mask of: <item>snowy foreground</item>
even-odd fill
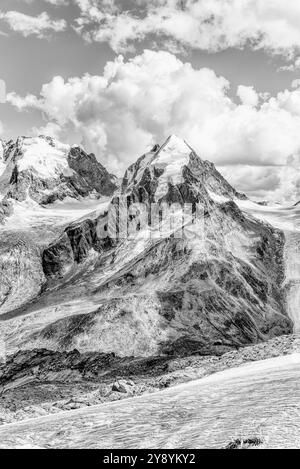
[[[300,448],[300,385],[300,354],[293,354],[288,356],[266,360],[215,374],[209,377],[153,394],[72,412],[25,421],[19,424],[6,425],[0,429],[0,448],[170,448],[222,448],[238,438],[260,438],[263,448]]]

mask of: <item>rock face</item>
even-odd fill
[[[87,155],[80,147],[72,147],[68,155],[68,159],[69,167],[86,183],[86,192],[89,193],[95,189],[100,195],[111,196],[116,188],[116,177],[108,173],[108,172],[96,159],[94,154]]]
[[[126,172],[119,195],[114,197],[107,213],[96,218],[85,219],[68,227],[60,237],[42,252],[43,273],[47,279],[41,295],[22,312],[35,312],[36,320],[43,318],[44,325],[32,332],[25,323],[19,324],[22,340],[17,347],[33,348],[42,347],[58,350],[70,350],[76,348],[83,352],[97,351],[107,353],[113,352],[121,356],[182,355],[194,353],[217,354],[292,331],[292,324],[287,315],[283,287],[284,274],[283,259],[284,233],[243,214],[234,201],[246,198],[231,187],[210,163],[201,160],[184,141],[171,136],[164,145],[143,156]],[[115,238],[107,229],[110,221],[120,219],[120,206],[127,209],[126,228],[130,236],[122,236],[118,224]],[[141,204],[146,210],[146,220],[141,221]],[[184,219],[182,210],[188,203],[190,210]],[[158,214],[153,224],[152,209]]]
[[[2,314],[17,308],[23,304],[32,300],[38,295],[46,279],[42,267],[40,250],[25,233],[16,233],[12,232],[4,234],[0,232],[0,274],[1,278],[0,285],[0,309]]]
[[[94,155],[89,155],[80,148],[62,144],[49,137],[40,136],[36,138],[21,137],[15,142],[1,142],[2,149],[0,155],[0,191],[6,200],[12,199],[21,202],[29,198],[40,204],[46,205],[68,197],[72,198],[85,197],[93,193],[97,195],[112,195],[116,188],[115,177],[109,174],[106,170],[96,159]]]
[[[56,241],[44,250],[42,256],[43,270],[48,278],[62,277],[71,270],[74,266],[82,263],[89,255],[93,251],[100,255],[105,251],[110,249],[116,244],[115,240],[108,238],[99,238],[97,232],[98,220],[88,219],[82,222],[75,223],[67,227],[65,231],[58,241]]]

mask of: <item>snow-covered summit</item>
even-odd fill
[[[41,137],[29,138],[24,138],[18,139],[17,144],[23,156],[18,160],[17,165],[19,171],[31,170],[44,179],[54,178],[61,174],[70,175],[72,174],[68,164],[68,155],[70,151],[70,146],[59,142],[58,141],[48,137],[40,136]]]
[[[97,197],[112,195],[116,187],[114,178],[97,160],[95,155],[86,153],[81,147],[64,144],[50,137],[41,135],[37,137],[20,137],[15,141],[4,142],[0,140],[0,186],[1,204],[13,203],[14,201],[23,202],[27,200],[31,200],[41,205],[45,205],[67,198],[76,199],[93,195]],[[1,219],[1,206],[0,208],[0,221]]]
[[[243,194],[239,194],[222,176],[211,162],[201,159],[190,145],[184,140],[175,135],[170,135],[162,146],[157,145],[148,153],[139,158],[136,163],[129,167],[124,176],[122,187],[124,192],[129,192],[140,186],[144,186],[151,179],[153,188],[155,188],[154,200],[159,201],[167,195],[171,187],[178,187],[186,182],[187,178],[195,180],[199,190],[203,190],[216,197],[221,197],[226,200],[247,198]]]
[[[171,175],[178,175],[183,167],[183,166],[188,164],[191,152],[194,150],[183,140],[174,135],[171,135],[162,146],[156,154],[154,160],[153,158],[152,164],[159,168],[164,169]]]
[[[190,156],[193,151],[186,142],[175,135],[171,135],[162,146],[155,156],[151,163],[151,170],[155,169],[162,172],[156,192],[156,199],[160,199],[168,189],[169,184],[174,185],[182,183],[183,179],[182,169],[189,164]]]
[[[162,153],[165,153],[172,154],[172,160],[177,157],[178,158],[183,155],[190,154],[191,151],[194,151],[185,140],[181,138],[174,134],[172,134],[167,138],[165,142],[161,147],[158,152],[158,156],[161,156]]]

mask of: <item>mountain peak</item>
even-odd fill
[[[0,140],[0,190],[5,200],[23,202],[30,199],[41,205],[45,205],[68,198],[78,199],[82,197],[93,196],[111,196],[116,188],[114,176],[109,174],[107,170],[97,161],[96,157],[85,152],[81,147],[65,144],[49,136],[41,135],[33,137],[20,136],[16,141],[5,142]]]
[[[184,139],[180,137],[175,134],[170,134],[165,143],[168,143],[174,145],[180,145],[185,144],[186,146],[186,143]]]
[[[179,174],[184,166],[188,165],[192,154],[196,155],[196,152],[189,145],[185,140],[173,134],[167,138],[167,139],[160,149],[156,152],[155,156],[152,161],[152,165],[159,169],[163,169],[167,171],[171,175]],[[198,156],[197,158],[201,160]]]
[[[237,192],[230,185],[218,172],[212,163],[202,160],[188,143],[184,140],[173,134],[171,134],[160,148],[157,144],[152,151],[143,155],[137,162],[130,166],[126,172],[123,180],[122,187],[123,193],[129,193],[133,191],[145,190],[150,191],[149,198],[158,201],[169,196],[171,191],[179,192],[176,200],[181,200],[182,185],[185,185],[186,193],[190,194],[194,191],[201,193],[203,198],[205,193],[207,198],[210,195],[219,201],[221,196],[223,200],[231,200],[235,198],[244,199],[244,195]]]
[[[193,150],[184,139],[181,138],[174,134],[171,134],[167,139],[163,145],[162,144],[161,150],[164,149],[169,149],[172,151],[176,150],[180,152],[181,153],[186,153],[190,154]]]
[[[22,156],[17,163],[19,171],[32,170],[40,177],[44,179],[56,177],[60,174],[70,175],[70,171],[68,165],[68,154],[70,150],[70,146],[61,143],[49,137],[40,136],[38,137],[23,137],[18,140],[18,145],[22,152]]]

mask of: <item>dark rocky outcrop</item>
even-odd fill
[[[256,437],[252,438],[240,439],[237,439],[229,443],[224,449],[228,450],[249,449],[254,448],[252,447],[257,447],[262,446],[263,442],[260,438]]]
[[[80,223],[76,223],[68,227],[60,238],[43,251],[42,258],[43,269],[47,278],[51,278],[60,277],[64,275],[76,265],[81,263],[86,260],[91,251],[95,251],[99,254],[110,249],[115,245],[115,241],[109,238],[99,238],[97,233],[98,225],[98,220],[87,219]]]
[[[89,188],[96,191],[101,195],[110,196],[112,195],[116,188],[115,180],[116,180],[115,176],[111,175],[97,160],[94,154],[87,154],[79,147],[72,147],[68,156],[69,167],[84,180]]]

